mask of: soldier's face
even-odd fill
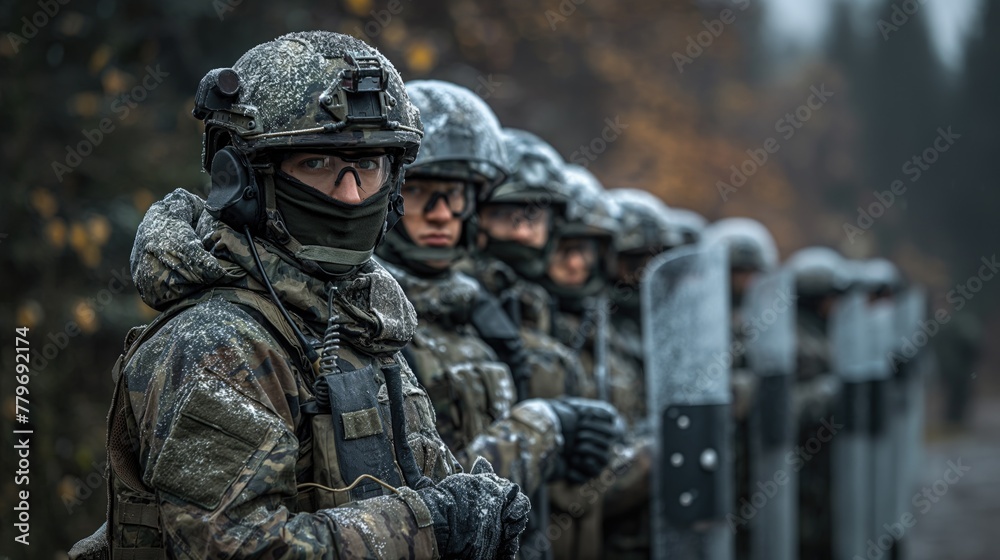
[[[750,268],[733,268],[731,271],[731,287],[733,298],[741,298],[746,292],[750,284],[755,277],[758,271]]]
[[[480,213],[480,223],[483,231],[493,238],[502,241],[513,241],[532,248],[539,249],[545,246],[549,235],[548,231],[551,218],[551,209],[531,205],[511,204],[493,204],[483,207]]]
[[[558,285],[569,287],[579,287],[584,285],[590,278],[598,257],[598,250],[597,243],[594,239],[580,238],[568,238],[559,240],[549,262],[548,275]]]
[[[420,178],[406,179],[402,189],[405,211],[401,221],[408,235],[418,247],[438,247],[445,248],[454,247],[458,242],[461,233],[462,221],[457,215],[461,215],[470,201],[466,200],[466,190],[464,182]],[[427,263],[433,266],[442,265],[447,268],[448,262],[442,263]]]
[[[302,152],[295,152],[286,157],[280,164],[281,171],[336,200],[351,204],[359,204],[379,191],[386,182],[390,171],[388,157],[384,154],[351,154],[345,153],[337,155]]]
[[[639,284],[642,274],[651,259],[661,251],[657,250],[637,254],[619,253],[617,260],[617,277],[620,282],[626,285],[635,286]]]

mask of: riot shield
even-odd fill
[[[865,326],[867,301],[864,293],[850,292],[842,297],[831,317],[829,326],[832,367],[842,381],[842,395],[840,400],[839,415],[844,428],[832,439],[831,498],[833,558],[837,560],[853,559],[855,555],[863,556],[871,526],[870,517],[871,459],[869,435],[870,430],[869,351],[868,332]]]
[[[898,516],[910,509],[909,501],[917,479],[917,466],[921,464],[924,404],[924,381],[921,370],[926,363],[926,353],[916,342],[916,335],[924,318],[926,306],[926,294],[919,288],[913,287],[900,295],[897,307],[897,337],[892,364],[897,382],[900,414],[898,442],[898,458],[896,499]]]
[[[869,497],[869,510],[872,517],[868,538],[875,542],[885,533],[884,525],[889,525],[898,520],[895,509],[897,497],[895,493],[895,442],[893,438],[894,416],[892,412],[896,386],[894,382],[889,358],[895,339],[896,330],[895,304],[892,299],[884,298],[868,303],[866,326],[867,333],[867,367],[870,384],[871,407],[870,411],[871,471],[872,490]]]
[[[764,506],[758,509],[749,524],[752,560],[793,560],[796,556],[797,512],[797,475],[786,463],[786,457],[792,452],[794,432],[791,396],[796,356],[795,339],[795,305],[792,278],[788,272],[780,270],[758,277],[746,293],[743,311],[747,365],[759,378],[758,396],[755,403],[754,428],[751,432],[750,452],[751,492],[761,492],[769,499]],[[769,484],[775,487],[771,493],[767,492]],[[776,480],[784,481],[783,486],[777,486]]]
[[[724,247],[691,246],[669,251],[651,261],[643,277],[641,288],[645,371],[647,379],[649,419],[655,436],[652,513],[653,557],[675,560],[727,560],[732,558],[733,537],[724,520],[732,505],[732,470],[729,438],[731,426],[729,372],[731,357],[727,352],[730,335],[729,314],[728,263]]]

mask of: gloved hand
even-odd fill
[[[481,560],[504,559],[514,559],[518,550],[520,536],[526,525],[530,508],[530,502],[517,485],[496,475],[488,461],[480,457],[474,464],[470,474],[456,474],[448,476],[436,485],[422,488],[416,490],[430,510],[439,551],[443,558],[465,558]]]
[[[564,467],[559,471],[560,476],[572,484],[581,484],[597,476],[609,463],[613,444],[623,438],[624,423],[616,409],[611,405],[602,401],[569,397],[547,400],[560,420],[564,440],[563,453]]]

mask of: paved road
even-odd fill
[[[994,394],[988,395],[980,394],[971,416],[971,428],[968,434],[928,441],[924,466],[920,491],[925,486],[935,498],[934,483],[938,490],[947,489],[936,503],[922,502],[913,510],[918,523],[908,532],[909,545],[906,558],[910,560],[1000,560],[1000,398]],[[942,482],[945,478],[956,479],[956,475],[949,475],[950,463],[962,469],[969,468],[953,485]]]

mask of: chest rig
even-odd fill
[[[419,487],[430,480],[422,477],[405,438],[405,421],[400,403],[400,414],[391,414],[393,398],[402,403],[400,367],[392,357],[376,358],[341,348],[337,329],[328,329],[324,341],[323,368],[304,368],[309,363],[293,331],[273,302],[252,291],[234,288],[215,288],[184,300],[163,312],[148,325],[131,329],[126,338],[124,351],[111,371],[115,387],[108,419],[108,470],[107,555],[100,558],[136,560],[156,560],[165,558],[155,490],[145,485],[139,458],[139,433],[122,371],[141,345],[180,312],[216,296],[241,307],[270,332],[292,359],[289,365],[297,371],[306,401],[301,407],[296,427],[300,454],[296,462],[297,492],[294,502],[285,504],[294,512],[313,512],[384,494],[404,484]]]
[[[496,421],[506,416],[517,399],[513,377],[509,368],[483,339],[475,314],[480,304],[480,286],[470,278],[458,273],[434,279],[418,277],[395,266],[386,266],[398,281],[420,317],[419,326],[411,342],[402,352],[431,399],[437,415],[438,430],[448,447],[455,450],[463,448]]]

